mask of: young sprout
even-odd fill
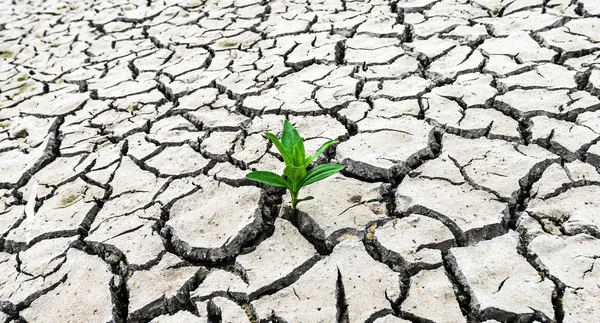
[[[285,120],[281,141],[273,134],[269,132],[265,132],[265,136],[272,141],[285,162],[284,177],[272,172],[264,171],[254,171],[246,175],[248,179],[276,187],[288,188],[292,199],[292,209],[296,209],[297,203],[313,199],[312,195],[301,199],[298,198],[300,189],[337,173],[343,169],[344,165],[334,164],[325,164],[319,165],[308,171],[306,169],[309,165],[329,147],[339,142],[332,140],[325,142],[314,155],[306,156],[303,140],[297,131],[290,122]]]

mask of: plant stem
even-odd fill
[[[298,196],[299,191],[290,191],[292,200],[292,210],[295,210],[296,208]]]

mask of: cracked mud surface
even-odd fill
[[[0,31],[0,323],[43,322],[341,322],[439,322],[599,322],[600,313],[600,2],[593,0],[347,0],[273,1],[269,0],[191,1],[13,1],[2,2]],[[291,213],[286,193],[244,179],[249,170],[282,171],[280,159],[262,132],[279,132],[284,119],[290,120],[304,137],[309,152],[327,140],[340,140],[315,163],[337,162],[347,166],[341,173],[304,189],[302,194],[316,196]]]

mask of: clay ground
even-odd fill
[[[315,322],[440,323],[471,322],[600,322],[600,3],[596,0],[183,0],[39,1],[3,0],[0,12],[0,322],[188,322]],[[251,170],[283,171],[282,161],[263,133],[280,133],[285,118],[294,124],[305,139],[310,154],[330,138],[341,141],[313,163],[337,162],[347,166],[341,173],[303,189],[301,196],[315,196],[291,213],[286,192],[253,183],[243,177]]]

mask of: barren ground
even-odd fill
[[[379,0],[37,1],[3,0],[0,9],[0,322],[190,322],[367,322],[388,323],[411,322],[600,322],[600,0]],[[301,196],[316,196],[293,214],[284,191],[258,185],[243,178],[251,170],[283,171],[281,160],[262,132],[280,132],[284,119],[289,119],[304,137],[310,153],[330,138],[341,141],[315,162],[339,162],[347,166],[342,173],[304,189]]]

